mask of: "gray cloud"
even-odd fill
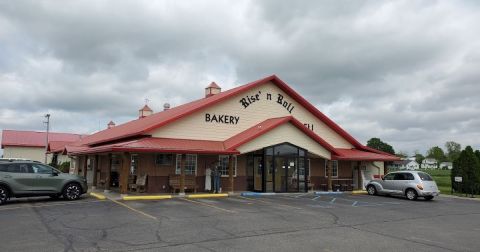
[[[362,142],[372,137],[379,137],[393,145],[395,149],[412,152],[416,149],[423,151],[433,145],[443,145],[444,141],[452,140],[479,148],[479,114],[480,72],[479,35],[474,31],[480,22],[479,7],[475,2],[463,1],[454,2],[440,1],[413,2],[409,1],[309,1],[296,4],[290,1],[198,1],[182,4],[177,1],[83,1],[62,5],[52,1],[0,2],[0,128],[42,129],[42,114],[51,112],[54,130],[87,133],[103,128],[108,121],[124,122],[133,119],[147,97],[155,110],[161,110],[164,101],[176,105],[202,97],[204,86],[214,80],[225,89],[275,73]]]

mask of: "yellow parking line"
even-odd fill
[[[182,200],[194,203],[205,206],[219,210],[230,213],[236,213],[235,211],[226,209],[219,207],[206,203],[198,201],[191,200],[186,198],[180,198],[178,199],[182,199]]]
[[[115,203],[128,209],[132,211],[142,215],[149,218],[156,220],[157,220],[157,218],[144,212],[131,207],[121,202],[117,201],[113,199],[108,199]]]
[[[38,205],[19,206],[17,207],[4,207],[6,208],[0,207],[0,211],[6,210],[10,210],[28,208],[39,208],[43,207],[60,206],[66,205],[81,204],[92,203],[103,202],[99,200],[95,200],[93,201],[89,201],[71,202],[59,203],[43,204],[37,203]],[[27,201],[26,203],[28,203]]]
[[[90,195],[100,200],[105,200],[106,198],[103,194],[91,192]]]
[[[224,197],[228,197],[229,195],[225,193],[223,194],[195,194],[187,195],[187,198],[213,198]]]
[[[122,199],[125,200],[157,200],[166,199],[170,199],[173,197],[170,195],[145,195],[143,196],[123,196]]]
[[[261,202],[267,204],[273,204],[275,205],[287,207],[299,210],[302,210],[302,208],[297,207],[289,205],[278,203],[270,201],[266,201],[259,199],[248,198],[243,196],[238,196],[238,197],[248,200]]]

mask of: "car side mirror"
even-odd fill
[[[56,171],[52,171],[52,176],[57,176],[60,174]]]

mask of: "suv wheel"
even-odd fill
[[[81,186],[76,183],[71,183],[66,185],[64,189],[62,194],[63,194],[64,199],[69,200],[76,200],[80,198],[81,194]]]
[[[370,184],[367,188],[367,191],[369,195],[376,195],[377,193],[375,186],[371,185]]]
[[[0,186],[0,205],[4,204],[7,200],[9,196],[8,189],[6,187],[2,186]]]
[[[416,191],[413,189],[408,189],[405,194],[407,198],[407,199],[412,200],[416,200],[418,196]]]

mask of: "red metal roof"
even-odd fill
[[[152,138],[149,137],[135,140],[89,148],[85,146],[84,147],[74,146],[67,146],[67,148],[73,148],[68,153],[77,154],[85,154],[111,152],[162,152],[185,153],[212,154],[239,154],[239,152],[235,150],[226,150],[222,141],[193,140],[185,139],[157,138]]]
[[[54,153],[63,152],[64,149],[66,145],[73,143],[72,141],[49,141],[48,147],[47,151],[51,153]]]
[[[364,149],[364,146],[356,140],[344,130],[326,116],[276,76],[273,75],[226,91],[204,98],[164,111],[158,112],[146,117],[137,119],[115,127],[101,131],[82,139],[81,144],[92,145],[99,144],[135,136],[139,136],[148,134],[148,132],[191,114],[199,110],[218,103],[236,95],[267,83],[272,82],[303,106],[309,111],[358,149]]]
[[[334,155],[331,159],[338,160],[342,160],[363,161],[392,161],[399,160],[401,159],[393,155],[385,153],[385,154],[378,153],[359,150],[357,149],[348,149],[336,148],[338,155]]]
[[[1,145],[3,149],[6,146],[12,146],[35,147],[45,147],[46,136],[45,132],[28,131],[8,130],[3,130],[2,135],[2,140]],[[78,134],[64,133],[49,132],[49,142],[53,141],[57,141],[74,142],[80,140],[82,136]]]

